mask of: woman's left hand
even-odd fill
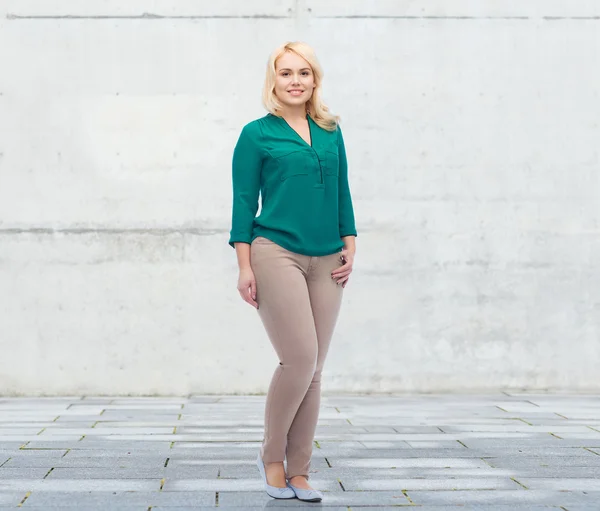
[[[340,259],[344,264],[340,267],[335,270],[331,273],[333,279],[338,281],[336,283],[344,288],[348,281],[350,275],[353,269],[354,256],[354,252],[350,252],[348,249],[343,249],[340,253]]]

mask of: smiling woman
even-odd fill
[[[303,43],[289,43],[274,51],[270,57],[267,66],[267,73],[263,89],[263,103],[267,110],[273,114],[283,114],[287,107],[298,114],[308,113],[321,128],[328,130],[335,130],[340,118],[331,114],[321,98],[322,90],[323,71],[311,47]]]
[[[323,72],[312,49],[306,43],[286,43],[273,52],[268,62],[263,94],[263,102],[268,114],[245,125],[233,152],[232,171],[233,196],[232,221],[229,244],[236,249],[239,267],[238,290],[243,299],[256,308],[280,361],[271,380],[266,400],[264,438],[256,461],[268,493],[273,498],[297,498],[308,501],[321,501],[323,495],[308,484],[312,447],[320,406],[321,374],[341,305],[343,290],[353,269],[356,231],[348,177],[347,159],[338,117],[331,114],[321,98]],[[257,216],[259,194],[262,198],[262,212]]]

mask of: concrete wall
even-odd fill
[[[600,138],[600,2],[560,0],[282,1],[0,0],[0,394],[161,394],[265,392],[277,360],[256,312],[238,296],[235,252],[227,245],[231,202],[230,158],[242,124],[264,114],[259,100],[266,60],[271,50],[286,40],[302,39],[315,46],[325,70],[325,100],[342,117],[359,235],[356,262],[324,373],[323,391],[441,391],[508,387],[600,389],[600,188],[598,142]]]

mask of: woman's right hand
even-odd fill
[[[240,270],[237,288],[242,298],[248,303],[257,309],[258,309],[258,304],[256,300],[256,282],[254,274],[251,268],[244,268]]]

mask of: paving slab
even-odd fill
[[[600,492],[600,479],[592,478],[577,478],[573,477],[567,478],[560,477],[544,478],[519,477],[519,482],[530,489],[545,490],[572,491],[585,491]],[[598,509],[600,509],[600,499],[598,502]]]
[[[403,449],[393,448],[388,448],[383,447],[342,449],[337,450],[333,447],[328,449],[313,450],[313,455],[326,456],[328,459],[337,457],[342,458],[365,459],[380,458],[428,458],[432,457],[439,458],[478,458],[487,456],[492,457],[498,455],[498,452],[489,452],[477,449],[469,449],[465,448],[461,449],[429,448],[412,448],[408,447]]]
[[[146,511],[149,506],[210,506],[215,506],[216,492],[183,492],[137,491],[111,491],[101,490],[88,493],[77,493],[61,491],[50,492],[41,490],[32,492],[26,502],[27,507],[32,506],[55,507],[67,507],[75,509],[87,509],[93,506],[106,506],[105,510],[111,510],[116,506],[135,506],[139,505],[146,506]]]
[[[1,451],[2,457],[11,458],[11,459],[20,458],[32,459],[39,458],[59,458],[64,456],[68,451],[68,449],[41,449],[37,450],[27,449],[15,449],[11,450],[5,450]]]
[[[232,478],[250,478],[256,475],[256,466],[253,471],[250,467],[237,467],[236,473],[225,476],[219,466],[211,465],[213,466],[199,465],[190,467],[190,466],[171,466],[166,467],[164,476],[169,480],[183,480],[192,478],[203,479]]]
[[[161,456],[165,459],[173,454],[169,448],[153,449],[147,449],[129,448],[122,446],[109,449],[101,449],[92,447],[85,449],[71,449],[67,450],[64,459],[69,460],[76,458],[96,459],[103,458],[137,458],[144,459],[148,457]]]
[[[94,479],[110,480],[117,479],[152,479],[159,480],[165,477],[166,470],[164,466],[149,467],[147,466],[135,466],[131,468],[121,468],[116,466],[110,467],[93,468],[85,467],[69,468],[59,467],[53,468],[51,472],[47,475],[46,480],[65,479],[73,480],[80,479],[85,479],[89,480]],[[2,473],[0,468],[0,478]]]
[[[14,421],[21,421],[25,420],[30,421],[54,421],[61,411],[54,413],[46,411],[28,411],[30,410],[22,411],[18,410],[12,411],[0,410],[0,419],[5,422]]]
[[[496,446],[494,448],[476,449],[470,448],[466,451],[479,452],[483,456],[493,457],[510,456],[547,456],[570,457],[586,456],[591,457],[599,455],[591,449],[578,446],[572,447],[567,447],[557,446],[551,447],[529,446],[524,445],[514,446],[508,443],[504,447]]]
[[[146,403],[126,402],[119,404],[112,403],[101,405],[101,409],[106,411],[113,410],[117,410],[121,411],[126,410],[127,412],[134,411],[140,411],[145,412],[150,411],[155,414],[164,412],[169,413],[176,411],[180,411],[182,408],[182,403],[165,403],[160,401],[160,397],[156,402],[153,399],[149,399]],[[69,411],[78,410],[76,411],[95,410],[99,408],[99,406],[75,403],[69,407]]]
[[[209,510],[213,511],[222,509],[226,510],[245,511],[264,511],[265,509],[277,511],[284,511],[294,507],[295,509],[302,508],[311,508],[320,505],[318,504],[309,504],[305,503],[301,504],[292,504],[286,501],[281,503],[277,502],[269,502],[269,505],[249,506],[245,505],[237,506],[219,506],[218,508],[213,506],[183,507],[164,507],[160,506],[152,508],[152,511],[160,510],[167,511],[190,511]],[[327,511],[348,511],[348,507],[344,506],[337,506],[333,507],[327,507]],[[382,508],[377,507],[374,511],[378,511]],[[299,502],[296,498],[294,502]],[[398,507],[393,510],[398,511]]]
[[[120,450],[124,449],[133,450],[168,451],[172,442],[167,441],[139,440],[123,440],[107,438],[86,437],[69,445],[73,449],[96,450]],[[44,445],[42,441],[35,443],[31,443],[32,448],[35,445],[39,446]]]
[[[66,416],[91,415],[97,415],[99,416],[104,413],[105,409],[103,405],[90,405],[74,403],[73,405],[61,410],[56,409],[57,415]]]
[[[168,458],[167,456],[146,455],[123,457],[101,457],[95,456],[77,457],[47,458],[41,457],[32,458],[27,456],[13,457],[3,467],[10,468],[39,467],[86,468],[124,468],[147,467],[163,467]]]
[[[13,468],[5,466],[1,466],[0,469],[0,481],[5,480],[14,479],[12,480],[23,479],[42,479],[46,476],[50,469],[46,467],[37,467]]]
[[[472,511],[565,511],[565,508],[557,506],[533,505],[529,505],[525,508],[521,508],[516,510],[514,505],[470,505],[467,507],[456,504],[458,505],[424,506],[396,507],[378,507],[372,508],[360,506],[353,506],[351,511],[358,510],[365,510],[372,509],[375,511],[400,511],[403,509],[409,509],[412,507],[418,511],[458,511],[465,510]]]
[[[163,487],[163,492],[172,491],[210,491],[219,492],[256,491],[264,489],[264,485],[260,477],[232,479],[189,479],[167,480]],[[311,479],[311,484],[313,484],[321,490],[341,490],[339,483],[337,481],[329,479]],[[258,476],[258,469],[256,473]]]
[[[111,404],[118,405],[136,404],[153,406],[155,405],[166,404],[170,405],[175,404],[179,405],[191,402],[185,397],[160,397],[139,396],[135,397],[125,397],[107,398],[111,400]]]
[[[501,457],[493,457],[485,458],[486,463],[496,468],[525,469],[533,467],[560,467],[564,468],[581,467],[600,467],[600,456],[579,456],[569,457],[565,456],[561,457],[547,456],[503,456]]]
[[[161,480],[157,479],[136,479],[122,480],[100,479],[88,480],[87,479],[58,479],[54,480],[48,479],[41,480],[33,479],[26,479],[0,480],[0,491],[59,491],[82,492],[104,491],[108,490],[115,491],[125,491],[156,490],[160,489]]]
[[[515,511],[515,507],[511,505],[498,506],[496,505],[471,505],[466,508],[460,504],[455,506],[414,506],[417,511],[459,511],[467,509],[469,511]],[[527,506],[526,508],[522,508],[518,511],[564,511],[564,508],[556,506]],[[365,510],[373,509],[376,511],[398,511],[404,508],[392,507],[377,507],[373,508],[360,506],[353,506],[351,511],[358,510]]]
[[[52,448],[56,448],[58,444],[72,444],[81,441],[83,435],[71,432],[67,432],[59,435],[47,435],[43,436],[43,433],[32,435],[28,435],[25,439],[24,446],[30,448],[31,448],[37,444],[47,444]]]
[[[357,459],[353,458],[344,458],[332,457],[328,458],[329,463],[329,467],[336,469],[346,467],[360,469],[364,468],[371,469],[404,468],[414,469],[433,468],[461,468],[465,469],[488,468],[490,465],[482,459],[476,458],[471,459],[467,458],[427,458],[423,456],[418,458],[413,457],[409,458],[361,458]]]
[[[436,441],[407,441],[408,446],[412,448],[421,448],[438,449],[442,448],[447,449],[465,449],[465,445],[461,444],[456,440],[440,440]],[[374,445],[369,445],[369,443],[364,443],[368,447]]]
[[[78,422],[63,422],[61,423],[57,421],[16,421],[3,422],[0,423],[2,427],[17,429],[24,428],[37,428],[37,432],[44,429],[56,429],[79,428],[92,428],[96,423],[96,421]],[[68,430],[67,433],[71,433]]]
[[[89,422],[93,423],[108,422],[114,422],[120,420],[117,418],[107,417],[107,413],[113,415],[113,412],[109,411],[100,415],[96,414],[77,414],[73,415],[59,414],[51,421],[58,424],[63,423],[69,424],[72,423],[78,423]],[[130,420],[142,420],[146,422],[163,421],[177,421],[179,416],[177,413],[173,413],[169,418],[164,415],[157,415],[140,413]],[[122,420],[125,422],[129,420],[126,416]],[[124,416],[129,415],[125,413]]]
[[[600,432],[590,429],[586,432],[553,432],[554,435],[559,437],[564,440],[581,439],[587,440],[586,444],[596,446],[600,446]]]
[[[501,391],[481,394],[439,394],[383,396],[323,396],[310,470],[311,484],[324,492],[325,500],[318,506],[330,509],[400,509],[408,506],[423,510],[467,509],[485,511],[556,509],[600,509],[600,403],[598,394],[509,393]],[[265,396],[194,396],[182,397],[119,397],[101,396],[32,399],[24,398],[0,399],[0,508],[18,506],[31,509],[176,509],[247,509],[315,507],[298,500],[279,502],[267,496],[254,462],[262,440]]]
[[[435,506],[464,506],[470,510],[472,506],[483,505],[492,506],[496,505],[513,506],[515,510],[528,510],[530,506],[563,506],[570,510],[570,506],[577,505],[597,506],[600,501],[600,492],[568,492],[541,490],[527,490],[479,491],[420,491],[408,490],[407,495],[408,499],[416,506],[426,505]],[[414,509],[421,509],[419,506]]]
[[[35,440],[23,443],[18,450],[24,451],[43,450],[60,450],[65,451],[74,448],[78,448],[81,436],[77,439],[67,440],[60,438],[54,438],[49,441],[45,440]]]
[[[423,479],[449,479],[478,478],[488,477],[495,478],[500,476],[508,478],[515,475],[517,471],[510,469],[501,469],[493,468],[488,465],[480,468],[452,468],[448,467],[428,468],[417,467],[399,468],[374,468],[338,467],[319,469],[312,469],[313,473],[323,478],[333,478],[345,481],[349,478],[352,479],[389,479],[393,478],[402,479],[410,478]],[[577,470],[576,474],[581,477],[582,473]],[[537,476],[537,472],[532,471],[533,477]],[[568,477],[568,475],[563,475],[563,477]]]
[[[138,421],[142,420],[149,421],[176,421],[180,420],[181,414],[176,411],[170,411],[162,413],[157,413],[155,410],[149,413],[143,410],[106,410],[103,414],[99,411],[97,415],[91,414],[87,414],[83,411],[78,414],[74,414],[70,416],[61,414],[59,420],[73,421],[80,420],[89,420],[95,418],[96,420],[109,421],[126,421],[131,420]]]
[[[459,425],[446,425],[440,426],[440,429],[446,433],[477,432],[493,432],[540,433],[554,433],[560,435],[562,433],[589,433],[591,429],[584,425],[568,425],[562,424],[540,425],[529,425],[523,422],[508,424],[481,424]]]
[[[16,506],[22,501],[26,494],[26,492],[18,491],[0,491],[0,506]]]
[[[43,427],[31,427],[27,426],[25,427],[0,427],[0,441],[8,437],[8,440],[11,440],[11,437],[15,437],[14,440],[18,440],[22,437],[28,437],[36,435],[40,433],[43,429]]]
[[[324,497],[323,501],[318,505],[326,507],[329,511],[330,506],[350,506],[353,508],[360,505],[369,506],[409,506],[410,502],[401,491],[366,491],[358,492],[330,491],[322,490]],[[240,491],[236,492],[227,492],[219,493],[219,507],[250,506],[255,506],[264,505],[274,501],[268,497],[264,491]],[[292,498],[286,505],[292,507],[308,505]]]
[[[243,511],[263,511],[266,509],[276,511],[283,511],[287,510],[291,507],[299,508],[300,507],[305,508],[317,506],[319,504],[296,504],[292,505],[286,502],[287,505],[275,503],[275,505],[261,506],[263,505],[255,506],[248,506],[244,505],[240,506],[219,506],[218,508],[212,507],[160,507],[153,507],[152,511],[160,510],[167,511],[187,511],[210,510],[214,511],[216,509]],[[347,506],[336,506],[334,507],[327,507],[327,511],[348,511]],[[381,508],[374,508],[378,511]],[[394,511],[399,511],[396,507]]]
[[[148,511],[147,507],[143,505],[137,506],[112,506],[109,508],[103,505],[101,506],[85,506],[85,511]],[[36,506],[24,505],[22,508],[32,511],[61,511],[68,507],[66,503],[59,506],[53,507],[43,506]],[[14,511],[16,508],[0,507],[0,511],[7,511],[9,510]]]
[[[26,442],[24,441],[0,441],[0,451],[17,450],[23,446]]]
[[[471,477],[469,478],[447,478],[429,479],[407,478],[385,478],[369,479],[345,478],[340,481],[346,491],[407,490],[510,490],[519,488],[519,485],[508,477],[493,477],[481,478]]]
[[[56,425],[53,427],[45,428],[39,434],[40,438],[44,438],[54,435],[65,435],[96,436],[101,437],[113,435],[120,437],[124,435],[131,436],[139,435],[142,440],[147,439],[146,435],[168,435],[173,433],[174,427],[141,427],[137,428],[133,427],[126,428],[110,427],[90,427],[86,428],[82,427],[69,427],[63,428],[62,425]]]

